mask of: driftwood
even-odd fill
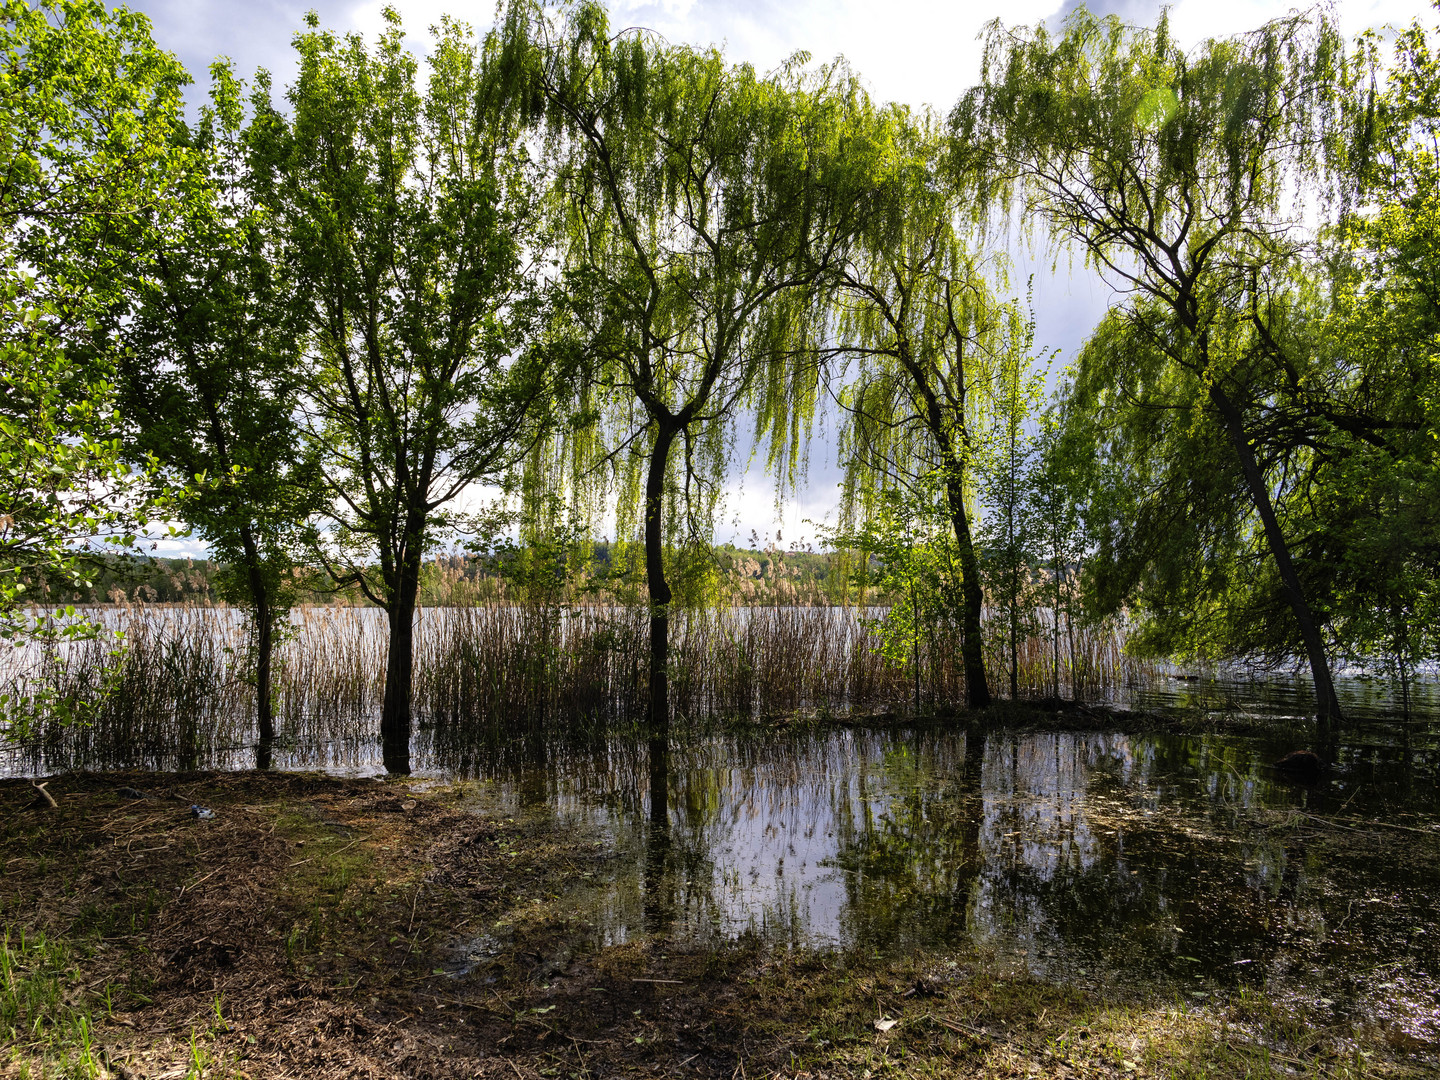
[[[32,780],[31,785],[39,794],[51,808],[58,808],[58,804],[55,799],[46,789],[47,782],[37,783]]]

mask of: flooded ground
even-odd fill
[[[597,946],[654,934],[685,943],[715,943],[750,935],[777,946],[858,949],[892,955],[976,945],[1047,980],[1164,992],[1199,1002],[1255,986],[1277,1001],[1298,994],[1331,1010],[1336,1020],[1385,1018],[1425,1043],[1440,1043],[1440,815],[1433,750],[1401,752],[1360,743],[1330,747],[1338,766],[1313,788],[1289,783],[1268,764],[1292,746],[1229,738],[1052,733],[974,735],[890,730],[837,732],[793,737],[709,739],[672,754],[669,827],[651,827],[639,777],[622,768],[530,771],[495,787],[516,805],[602,831],[618,850],[610,873],[573,891],[573,910],[593,923]]]
[[[586,871],[561,902],[598,948],[643,939],[706,947],[746,938],[776,949],[860,950],[884,957],[977,949],[1041,979],[1076,986],[1151,993],[1200,1004],[1262,989],[1271,1002],[1299,998],[1340,1024],[1380,1020],[1426,1047],[1440,1046],[1440,763],[1435,685],[1421,683],[1408,724],[1397,715],[1390,685],[1351,678],[1341,688],[1352,722],[1316,750],[1331,766],[1315,785],[1294,784],[1272,767],[1281,754],[1307,744],[1304,734],[1270,737],[876,727],[694,736],[679,739],[670,754],[666,827],[651,824],[649,760],[643,741],[619,737],[478,739],[443,726],[418,729],[412,755],[417,785],[466,779],[475,811],[539,818],[596,836],[613,855],[600,870]],[[255,756],[247,731],[195,730],[184,763],[170,746],[110,746],[81,731],[61,743],[10,749],[7,772],[33,774],[75,767],[250,768]],[[1304,685],[1176,678],[1132,691],[1128,704],[1155,710],[1280,717],[1304,714]],[[291,729],[273,751],[276,767],[365,776],[380,772],[380,747],[368,731],[318,724]],[[503,927],[456,942],[453,969],[459,975],[503,947]]]

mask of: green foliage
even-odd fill
[[[276,241],[293,275],[295,331],[302,347],[300,396],[307,438],[318,460],[323,514],[313,535],[315,550],[330,575],[386,609],[391,627],[383,714],[387,765],[407,772],[414,620],[425,554],[470,523],[455,500],[480,483],[510,489],[512,471],[529,455],[550,418],[552,401],[550,309],[535,260],[545,251],[535,174],[522,130],[494,105],[495,39],[478,49],[467,26],[447,18],[436,28],[429,80],[421,89],[416,58],[405,50],[399,14],[386,7],[385,27],[373,47],[353,33],[343,39],[320,29],[314,13],[295,41],[300,73],[288,92],[288,115],[275,108],[263,79],[253,99],[255,114],[247,139],[255,198],[276,223]]]
[[[177,126],[171,141],[191,164],[182,184],[165,203],[116,227],[125,249],[123,290],[107,311],[106,327],[119,344],[122,407],[132,454],[146,454],[183,487],[174,510],[205,540],[224,566],[216,581],[220,598],[241,604],[251,615],[254,682],[258,685],[261,737],[270,737],[270,673],[273,644],[300,589],[303,541],[318,503],[315,454],[302,448],[297,420],[301,333],[289,301],[292,289],[272,219],[255,203],[242,122],[242,87],[224,63],[213,66],[210,99],[193,125]]]
[[[1322,339],[1332,365],[1350,376],[1346,388],[1358,408],[1387,420],[1381,438],[1359,441],[1318,478],[1311,495],[1324,522],[1320,535],[1333,568],[1334,632],[1342,650],[1359,662],[1386,667],[1406,683],[1416,668],[1440,658],[1436,613],[1440,572],[1440,458],[1440,235],[1440,158],[1434,141],[1440,118],[1436,87],[1440,72],[1433,37],[1417,21],[1398,35],[1385,88],[1356,103],[1356,127],[1372,135],[1368,156],[1356,164],[1359,206],[1332,231],[1327,252],[1332,270],[1331,299]]]
[[[869,195],[868,178],[878,149],[869,130],[851,121],[871,110],[851,73],[838,67],[806,75],[796,62],[765,78],[714,51],[671,45],[634,30],[612,37],[603,8],[584,3],[568,9],[553,37],[538,9],[516,4],[508,13],[508,48],[517,77],[513,97],[544,122],[554,167],[552,196],[560,221],[567,283],[589,359],[566,446],[574,491],[595,511],[616,491],[619,532],[631,535],[644,522],[648,565],[666,549],[701,567],[726,467],[736,448],[735,421],[748,410],[779,474],[794,477],[817,396],[813,365],[804,363],[822,328],[818,272],[853,231]],[[653,603],[669,603],[669,588],[659,567],[650,582]]]
[[[840,453],[848,462],[841,507],[842,521],[866,528],[877,512],[886,516],[896,485],[914,498],[923,486],[943,502],[960,575],[953,598],[960,623],[969,703],[982,707],[990,700],[982,653],[981,619],[984,600],[974,537],[976,471],[1006,369],[1025,363],[1032,333],[1015,304],[997,301],[986,278],[985,259],[966,250],[959,231],[964,218],[964,193],[933,180],[944,145],[928,115],[915,122],[899,110],[883,116],[891,150],[879,188],[878,210],[868,220],[860,241],[834,269],[841,354],[855,360],[853,380],[836,396],[845,414]]]
[[[134,429],[132,442],[188,481],[178,508],[225,563],[264,565],[274,588],[282,588],[299,552],[298,532],[312,508],[313,461],[302,452],[296,422],[300,330],[285,302],[290,289],[273,224],[251,196],[242,119],[241,87],[226,65],[213,68],[210,103],[200,109],[197,123],[176,130],[173,140],[193,163],[182,190],[151,218],[151,227],[131,231],[126,295],[112,313],[113,331],[122,342],[123,410]],[[226,598],[256,602],[247,581],[225,581]]]
[[[458,520],[447,505],[471,483],[499,478],[524,455],[541,404],[543,365],[530,345],[544,327],[534,276],[526,262],[536,225],[532,167],[516,130],[480,111],[488,69],[466,26],[446,19],[438,29],[429,85],[417,88],[417,60],[404,49],[398,14],[387,8],[387,25],[373,49],[355,34],[342,39],[312,26],[295,39],[301,71],[288,93],[290,115],[275,110],[261,84],[250,140],[259,202],[278,219],[287,258],[293,260],[301,307],[308,434],[321,454],[331,528],[321,534],[322,548],[339,581],[352,581],[387,608],[406,603],[426,547]]]
[[[1035,489],[1035,448],[1026,424],[1038,405],[1044,378],[1028,365],[1032,332],[1027,326],[1020,349],[1007,356],[998,368],[992,393],[992,419],[979,461],[987,514],[979,533],[982,547],[981,571],[991,603],[1004,612],[1004,635],[1011,699],[1018,699],[1019,642],[1035,634],[1035,568],[1041,560],[1037,553],[1039,535],[1031,510],[1030,495]]]
[[[1077,9],[1059,33],[991,26],[982,85],[964,95],[948,119],[873,103],[844,63],[812,69],[801,53],[770,74],[634,29],[615,34],[601,5],[512,2],[483,41],[454,19],[441,20],[425,77],[392,8],[376,41],[324,32],[314,14],[295,40],[299,73],[279,106],[262,71],[250,96],[226,63],[213,66],[209,102],[184,119],[182,69],[152,43],[144,17],[80,0],[9,1],[0,33],[0,636],[50,650],[99,630],[70,608],[37,617],[26,604],[95,591],[107,550],[132,546],[151,518],[180,516],[213,546],[218,594],[255,613],[257,686],[266,686],[270,640],[296,596],[320,586],[359,592],[392,618],[386,724],[408,714],[413,615],[423,596],[504,596],[548,609],[599,597],[651,605],[651,698],[664,706],[669,606],[698,607],[794,595],[800,559],[711,548],[727,474],[758,452],[783,491],[800,484],[823,393],[843,410],[840,553],[818,570],[838,596],[842,562],[892,607],[876,624],[887,660],[919,669],[939,627],[962,651],[970,703],[988,703],[981,617],[988,601],[1016,695],[1021,643],[1048,622],[1058,694],[1062,624],[1125,616],[1146,654],[1311,663],[1321,715],[1334,713],[1329,654],[1411,675],[1440,658],[1440,363],[1440,65],[1432,31],[1403,29],[1386,73],[1374,35],[1348,53],[1326,14],[1297,15],[1183,51],[1164,18],[1144,29]],[[1040,416],[1032,324],[1012,300],[991,237],[1014,214],[1081,254],[1124,294],[1088,339],[1058,403]],[[481,556],[463,567],[428,558],[448,541]],[[613,519],[616,542],[593,544],[595,523]],[[478,488],[500,508],[477,512]]]
[[[1294,16],[1234,38],[1208,40],[1187,54],[1172,41],[1165,16],[1154,29],[1138,29],[1079,10],[1066,21],[1063,37],[993,28],[985,57],[985,84],[968,94],[952,114],[953,166],[993,200],[1013,193],[1131,297],[1109,315],[1082,355],[1075,385],[1085,404],[1070,411],[1092,435],[1112,509],[1128,502],[1124,515],[1109,514],[1101,545],[1124,536],[1106,594],[1116,608],[1133,597],[1166,616],[1160,642],[1204,636],[1223,653],[1307,654],[1322,717],[1338,713],[1323,633],[1325,598],[1316,594],[1317,565],[1285,501],[1307,471],[1310,452],[1344,454],[1353,440],[1378,439],[1388,420],[1356,408],[1313,347],[1298,205],[1305,194],[1333,197],[1348,190],[1349,119],[1344,107],[1364,69],[1350,67],[1334,28],[1324,17]],[[1198,603],[1240,580],[1274,582],[1242,602]],[[1103,409],[1112,423],[1092,426],[1083,412]],[[1209,472],[1196,472],[1197,438]],[[1289,613],[1274,621],[1276,607],[1265,599],[1278,598]],[[1211,474],[1234,481],[1227,491],[1211,482]],[[1262,646],[1261,625],[1275,628]]]
[[[106,545],[129,545],[159,509],[153,492],[144,490],[120,452],[114,385],[115,353],[97,339],[95,316],[112,290],[119,255],[112,225],[121,216],[140,213],[170,193],[185,162],[170,146],[186,75],[174,59],[154,47],[145,17],[93,3],[58,0],[32,4],[9,0],[0,11],[0,270],[0,633],[7,642],[52,648],[58,640],[96,635],[101,628],[73,610],[30,614],[24,605],[42,601],[45,583],[84,587],[96,552]]]
[[[853,564],[852,578],[862,607],[873,592],[882,605],[875,614],[862,615],[861,622],[875,634],[880,653],[890,662],[911,672],[914,712],[920,712],[924,654],[934,664],[937,650],[928,647],[939,635],[949,640],[962,626],[964,576],[945,493],[946,475],[938,470],[900,486],[890,486],[873,493],[863,519],[852,529],[827,530],[827,544],[850,554]]]
[[[1038,416],[1026,496],[1026,515],[1031,535],[1033,557],[1048,579],[1036,591],[1036,598],[1051,610],[1050,627],[1052,661],[1052,696],[1060,698],[1063,664],[1060,644],[1063,624],[1070,664],[1069,681],[1074,688],[1081,674],[1073,668],[1077,655],[1074,636],[1076,619],[1085,619],[1083,595],[1079,587],[1081,570],[1093,547],[1083,519],[1084,495],[1080,480],[1084,462],[1074,457],[1076,442],[1065,438],[1066,421],[1062,406],[1065,396],[1063,388],[1050,408]]]
[[[19,644],[45,625],[23,609],[23,604],[45,602],[45,587],[52,579],[58,587],[85,588],[89,583],[97,544],[130,544],[144,523],[141,503],[122,501],[131,480],[118,440],[109,437],[116,420],[111,385],[91,368],[73,362],[58,345],[48,314],[55,310],[51,301],[44,308],[28,307],[31,280],[21,275],[4,282],[0,297],[0,319],[8,332],[0,347],[5,403],[0,409],[0,635]],[[65,636],[95,632],[93,627],[72,617],[55,628]]]

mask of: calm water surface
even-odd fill
[[[1048,733],[968,736],[962,733],[847,731],[813,736],[704,740],[673,755],[669,829],[647,826],[640,760],[622,754],[565,769],[529,770],[499,786],[517,805],[599,831],[619,852],[608,875],[568,898],[601,945],[653,933],[696,944],[752,935],[776,945],[860,948],[890,955],[978,947],[1046,977],[1089,983],[1158,986],[1198,1001],[1250,985],[1319,1002],[1342,1018],[1388,1018],[1424,1042],[1440,1045],[1440,817],[1433,751],[1404,753],[1375,746],[1333,746],[1340,767],[1314,789],[1289,784],[1267,764],[1289,747],[1230,738]],[[1339,831],[1319,818],[1343,810],[1351,828]]]

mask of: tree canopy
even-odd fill
[[[782,493],[801,489],[816,427],[836,418],[844,478],[834,539],[854,543],[852,567],[893,601],[885,656],[919,670],[925,625],[953,624],[968,705],[988,704],[1002,663],[1015,697],[1022,639],[1048,633],[1059,697],[1062,620],[1124,620],[1130,648],[1155,656],[1308,666],[1321,719],[1337,717],[1336,663],[1381,663],[1406,681],[1436,659],[1440,268],[1435,36],[1419,26],[1347,44],[1323,10],[1182,48],[1165,16],[1143,28],[1077,8],[1058,30],[989,26],[981,80],[945,115],[873,101],[856,71],[798,53],[770,72],[638,28],[616,29],[601,3],[508,2],[485,35],[444,17],[424,58],[411,52],[394,8],[375,38],[329,32],[313,13],[295,37],[296,77],[284,88],[216,62],[207,101],[183,107],[188,74],[153,43],[143,17],[83,0],[11,1],[3,7],[0,97],[0,619],[8,636],[35,630],[25,603],[49,582],[76,584],[105,536],[127,546],[161,510],[182,519],[228,567],[228,596],[251,610],[260,741],[270,739],[270,653],[300,587],[347,590],[386,611],[388,650],[381,723],[387,766],[407,769],[417,613],[427,555],[519,545],[547,567],[589,564],[573,552],[607,529],[609,586],[629,571],[648,631],[648,718],[661,778],[672,713],[670,640],[679,612],[718,600],[722,561],[712,547],[728,483],[759,458]],[[1099,273],[1117,292],[1041,413],[1041,360],[1052,356],[1006,276],[1012,246],[1037,234]]]
[[[32,4],[11,0],[0,9],[0,345],[0,634],[18,641],[45,627],[74,635],[95,632],[84,618],[60,626],[27,616],[24,604],[43,601],[47,580],[73,585],[88,580],[98,545],[131,543],[155,511],[154,500],[127,463],[121,443],[115,391],[116,353],[97,332],[95,319],[113,294],[125,248],[116,242],[116,220],[144,213],[173,194],[188,169],[188,157],[171,142],[181,113],[181,88],[189,80],[181,65],[154,45],[144,16],[76,0]]]

